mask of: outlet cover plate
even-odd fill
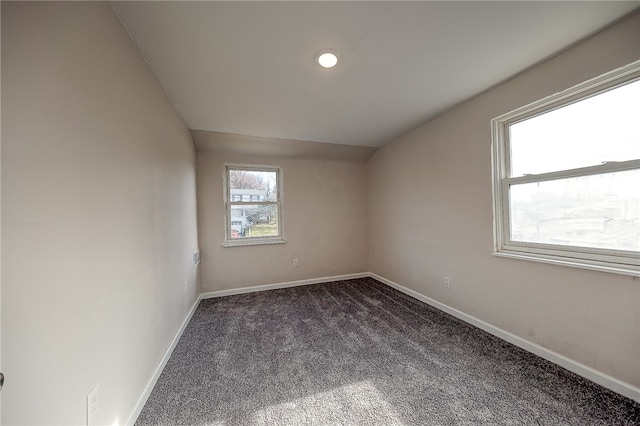
[[[94,420],[96,416],[99,409],[99,390],[100,384],[98,383],[89,393],[87,396],[87,425],[89,426],[95,424]]]

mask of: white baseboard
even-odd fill
[[[134,426],[135,423],[147,400],[156,383],[168,361],[171,355],[197,308],[202,298],[200,295],[196,300],[181,325],[161,360],[144,389],[143,392],[136,403],[133,410],[123,425],[127,426]]]
[[[537,355],[587,379],[628,398],[640,403],[640,388],[621,381],[604,373],[522,338],[465,313],[398,284],[371,272],[369,276],[412,297],[477,327],[499,338]]]
[[[238,288],[233,289],[209,292],[201,294],[201,299],[220,297],[248,293],[284,288],[308,285],[328,282],[345,280],[369,277],[372,275],[366,271],[362,273],[359,273],[327,277],[294,281],[255,286]]]

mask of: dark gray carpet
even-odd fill
[[[250,425],[464,425],[486,424],[508,425],[640,425],[640,405],[618,395],[369,278],[202,300],[135,424]]]

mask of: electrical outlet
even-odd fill
[[[91,425],[95,424],[94,420],[97,413],[99,409],[99,388],[100,384],[98,383],[90,392],[87,396],[87,425]]]
[[[293,261],[293,265],[294,267],[298,267],[299,265],[299,263],[298,258],[294,258]]]
[[[200,252],[200,251],[199,249],[193,252],[193,261],[194,267],[198,265],[200,262],[201,257]]]
[[[444,286],[447,288],[451,288],[451,284],[450,279],[449,277],[444,277]]]

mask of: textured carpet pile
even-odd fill
[[[359,279],[202,300],[137,420],[138,425],[441,425],[640,425],[640,404],[631,401],[369,278]]]

